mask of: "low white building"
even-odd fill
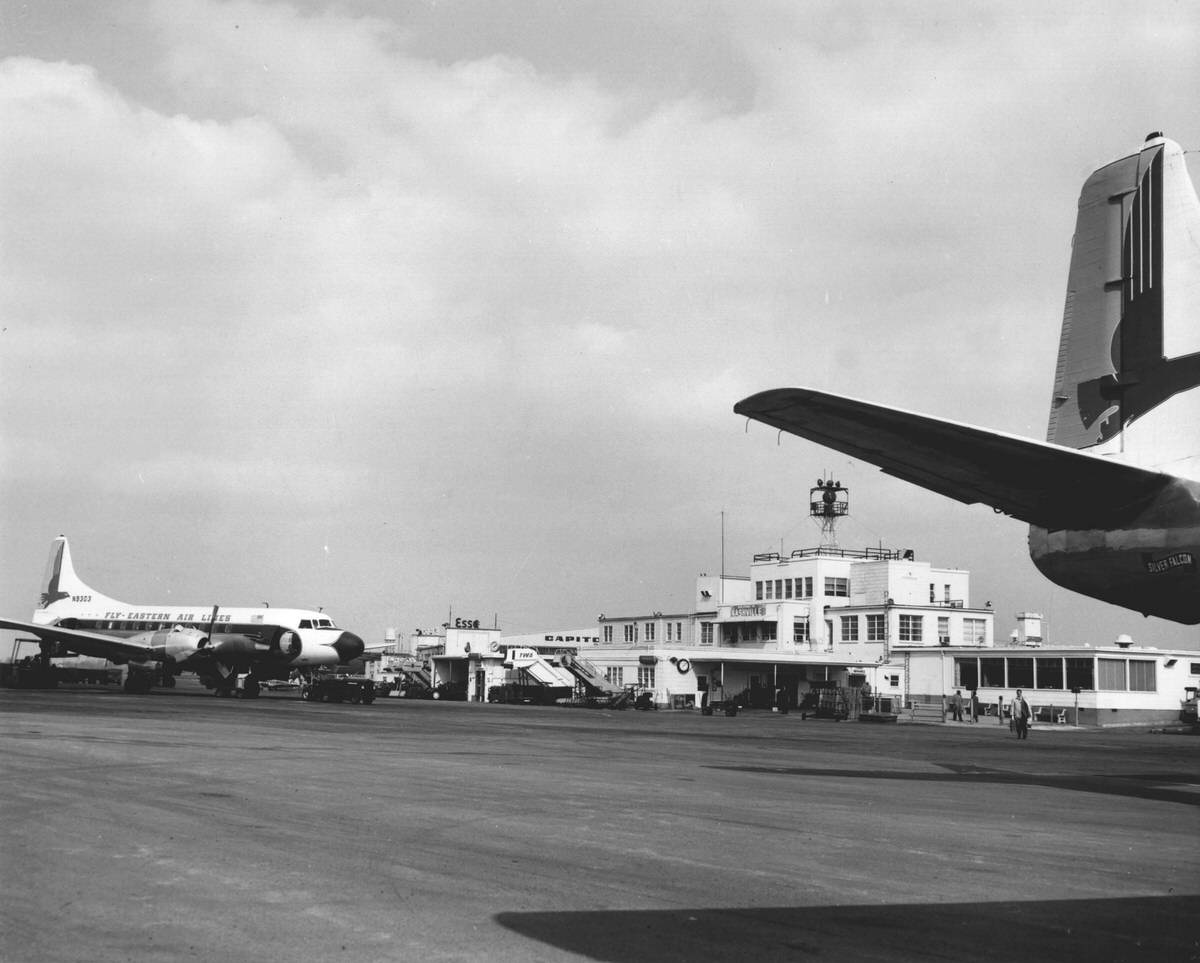
[[[900,651],[896,654],[905,661],[911,699],[936,704],[960,690],[965,697],[974,690],[986,716],[997,717],[997,712],[1006,714],[1018,688],[1041,722],[1087,726],[1164,724],[1179,721],[1182,701],[1200,684],[1200,652],[1136,646],[1126,639],[1110,645],[1047,645],[1042,642],[1011,645],[974,652],[952,646],[935,652]]]

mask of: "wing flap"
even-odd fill
[[[116,662],[146,661],[151,654],[148,646],[127,639],[58,626],[4,619],[0,619],[0,628],[28,633],[43,641],[62,645],[71,651],[79,654],[103,658]]]
[[[735,405],[734,412],[879,466],[884,472],[965,503],[984,503],[1028,523],[1052,530],[1107,528],[1138,515],[1170,482],[1169,476],[1060,446],[804,388],[780,388],[753,395]]]

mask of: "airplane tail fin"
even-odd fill
[[[1047,438],[1051,443],[1107,455],[1144,467],[1200,479],[1200,456],[1193,429],[1200,416],[1200,302],[1200,205],[1182,148],[1155,131],[1138,152],[1097,170],[1085,182],[1079,201]]]
[[[110,599],[92,589],[81,580],[74,570],[67,538],[61,534],[53,541],[43,580],[39,602],[34,614],[34,621],[48,624],[83,610],[94,609]]]

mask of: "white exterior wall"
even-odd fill
[[[697,611],[714,609],[720,604],[739,604],[753,601],[753,587],[749,578],[743,577],[701,575],[697,577],[695,605]]]
[[[600,637],[595,626],[588,628],[526,634],[527,635],[505,635],[500,637],[501,648],[532,648],[542,651],[552,650],[556,648],[572,649],[600,644]]]
[[[928,582],[935,586],[935,601],[944,602],[946,597],[946,587],[949,586],[949,598],[967,608],[971,607],[969,585],[969,573],[961,570],[953,569],[938,569],[930,568]],[[924,601],[928,600],[928,589]]]
[[[889,596],[894,603],[904,605],[928,605],[928,591],[930,568],[928,563],[909,561],[888,561],[888,586]]]
[[[447,628],[444,637],[444,656],[455,658],[467,657],[472,653],[498,653],[500,648],[499,641],[501,636],[499,629],[473,629]]]
[[[890,595],[888,561],[879,561],[862,561],[854,566],[851,588],[851,604],[857,606],[864,605],[882,605]]]
[[[652,647],[664,644],[673,645],[699,645],[699,622],[706,613],[653,613],[648,615],[604,618],[593,637],[597,640],[589,645],[600,647]],[[633,629],[627,639],[626,627]],[[711,621],[711,615],[703,620]]]

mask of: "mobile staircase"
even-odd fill
[[[423,666],[404,667],[402,671],[404,678],[401,688],[406,698],[432,698],[435,687],[429,671]]]
[[[596,666],[586,659],[577,655],[565,654],[561,658],[563,666],[577,679],[581,682],[587,695],[586,704],[593,707],[620,709],[626,708],[634,695],[633,689],[611,683]]]

